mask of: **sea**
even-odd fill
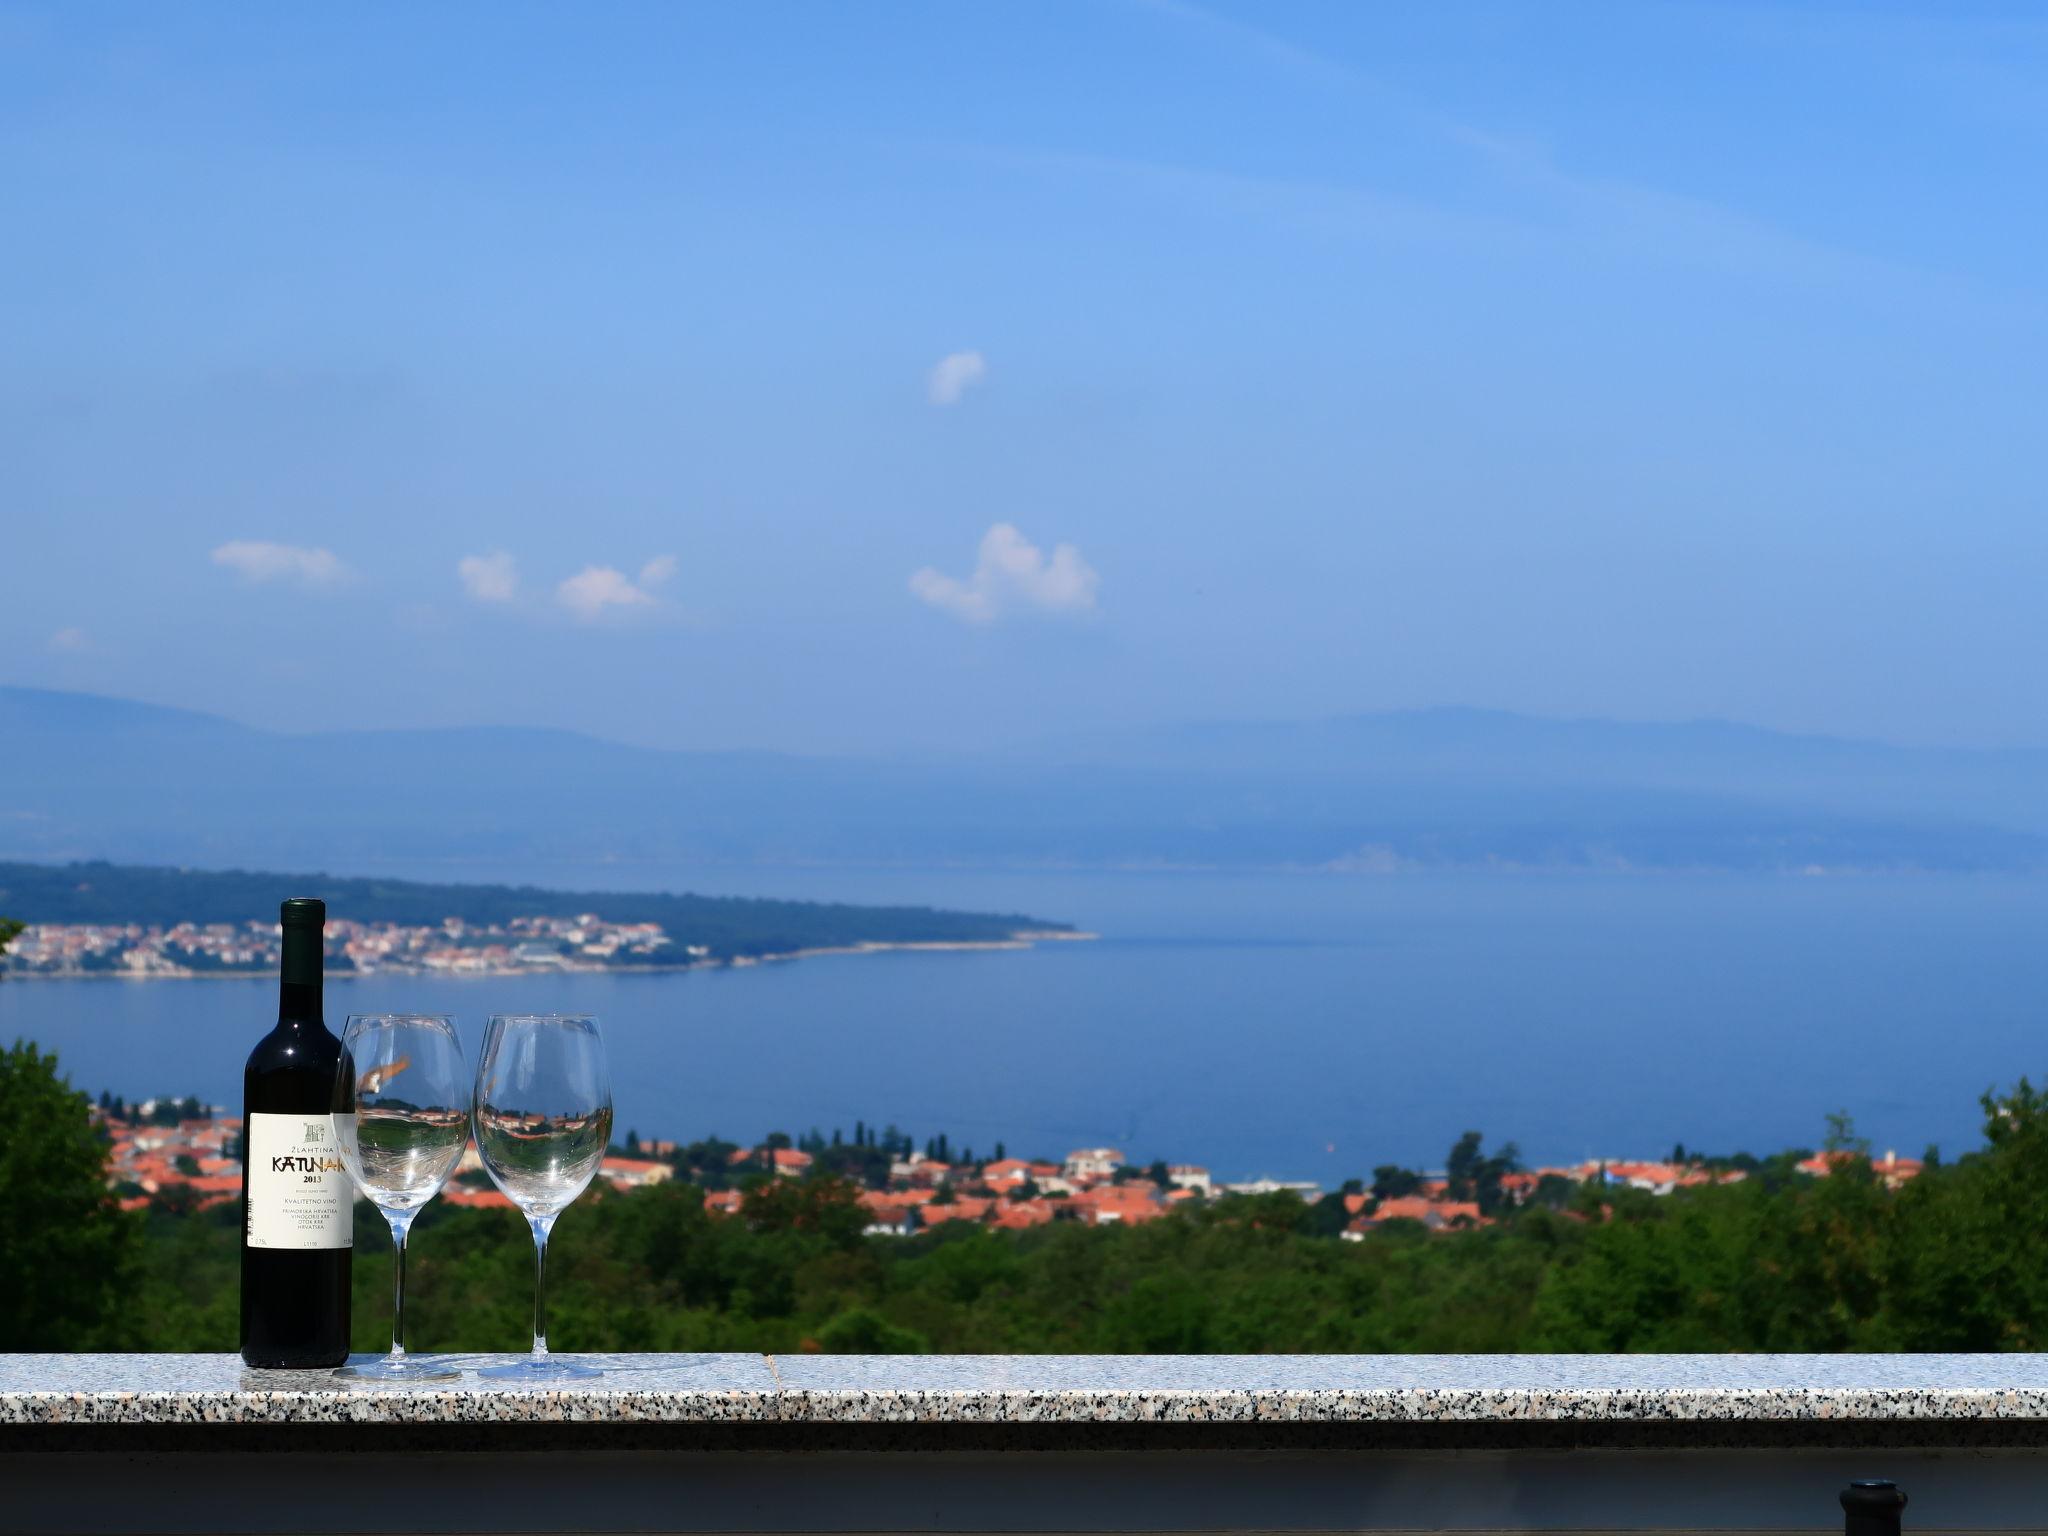
[[[1622,874],[1330,874],[777,868],[666,869],[613,863],[595,867],[375,866],[346,872],[538,883],[559,888],[688,890],[1014,911],[1080,925],[1098,938],[1015,951],[897,952],[652,975],[338,978],[327,990],[331,1023],[356,1010],[451,1012],[472,1051],[492,1011],[596,1013],[610,1052],[619,1136],[734,1139],[895,1124],[921,1142],[943,1130],[954,1149],[1056,1157],[1077,1146],[1114,1145],[1134,1161],[1199,1162],[1223,1177],[1341,1182],[1387,1162],[1434,1169],[1463,1131],[1516,1143],[1529,1163],[1663,1156],[1676,1144],[1715,1153],[1819,1145],[1829,1112],[1846,1112],[1876,1152],[1959,1154],[1981,1144],[1980,1094],[2048,1070],[2048,880],[1946,875],[1773,877]],[[243,1057],[275,1015],[269,980],[9,981],[0,985],[0,1041],[26,1037],[54,1050],[75,1086],[137,1099],[169,1092],[237,1106]]]

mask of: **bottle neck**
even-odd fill
[[[283,982],[280,989],[279,1019],[281,1023],[324,1023],[323,994],[319,983],[310,984]]]
[[[322,990],[322,936],[320,928],[294,925],[283,929],[279,1022],[324,1022]]]

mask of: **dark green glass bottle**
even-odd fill
[[[241,1356],[253,1368],[330,1368],[345,1362],[349,1344],[353,1189],[340,1154],[337,1119],[354,1111],[352,1082],[339,1070],[344,1047],[324,1023],[322,993],[324,903],[296,897],[281,904],[282,962],[278,1024],[257,1043],[246,1064],[244,1084],[244,1231],[241,1255]]]

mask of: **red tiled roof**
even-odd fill
[[[998,1205],[992,1224],[998,1228],[1009,1230],[1020,1229],[1050,1223],[1055,1217],[1055,1208],[1049,1201],[1035,1200],[1007,1201]]]
[[[1440,1224],[1449,1224],[1462,1220],[1477,1224],[1482,1218],[1477,1203],[1436,1200],[1418,1196],[1388,1198],[1380,1202],[1370,1219],[1377,1221],[1409,1219]]]
[[[444,1187],[443,1198],[450,1204],[467,1208],[512,1208],[513,1202],[496,1188],[483,1189],[452,1185]]]
[[[1157,1206],[1159,1195],[1158,1187],[1147,1180],[1131,1180],[1123,1184],[1105,1183],[1092,1186],[1077,1193],[1073,1198],[1078,1205],[1102,1207],[1120,1207]]]
[[[993,1200],[970,1197],[961,1197],[948,1204],[927,1203],[919,1207],[920,1218],[927,1226],[950,1221],[979,1221],[997,1204]]]
[[[886,1189],[882,1190],[863,1190],[859,1196],[860,1203],[872,1210],[928,1205],[935,1197],[935,1191],[928,1189]]]
[[[1381,1200],[1375,1209],[1375,1218],[1383,1220],[1396,1219],[1422,1219],[1432,1208],[1432,1202],[1421,1196],[1398,1196]]]

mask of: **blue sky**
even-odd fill
[[[1144,720],[1303,715],[1451,702],[1650,719],[1705,715],[1910,741],[2048,743],[2046,467],[2048,18],[2024,6],[1047,4],[0,6],[0,681],[114,692],[280,726],[546,722],[644,743],[896,752],[975,747]]]

